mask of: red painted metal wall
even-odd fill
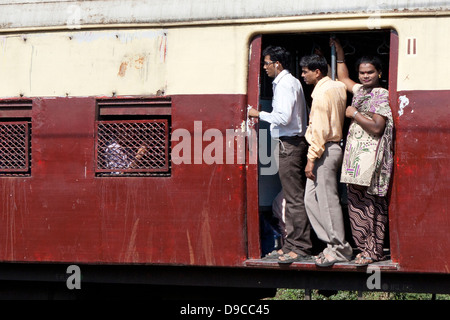
[[[246,204],[245,197],[245,166],[240,164],[188,164],[173,165],[170,177],[95,177],[94,146],[96,111],[96,99],[91,97],[81,98],[46,98],[34,99],[32,111],[32,177],[0,177],[0,186],[2,201],[0,208],[0,261],[44,261],[122,263],[167,263],[197,265],[241,265],[247,257],[245,221]],[[245,96],[233,95],[173,96],[172,101],[172,130],[183,128],[189,130],[193,136],[194,121],[202,121],[203,131],[213,127],[223,132],[240,124],[245,115]]]
[[[450,257],[448,253],[450,246],[450,220],[448,214],[448,202],[450,191],[450,182],[448,170],[450,166],[449,151],[449,142],[450,126],[449,112],[450,91],[406,91],[398,92],[399,109],[395,111],[395,151],[394,176],[390,210],[390,231],[392,256],[399,264],[401,270],[409,271],[450,273]]]

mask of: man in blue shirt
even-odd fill
[[[308,146],[304,136],[306,129],[306,103],[301,83],[287,70],[290,54],[283,48],[270,46],[263,51],[264,63],[264,69],[269,77],[273,78],[273,89],[272,112],[260,112],[253,108],[249,109],[248,113],[249,117],[257,117],[262,120],[270,123],[270,130],[272,138],[279,141],[279,175],[286,203],[285,214],[286,236],[282,248],[267,255],[264,259],[278,259],[278,263],[288,263],[309,260],[312,246],[310,235],[311,228],[304,205],[304,193],[306,181],[305,170]]]

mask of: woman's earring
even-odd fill
[[[381,74],[379,74],[379,78],[381,79]]]

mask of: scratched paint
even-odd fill
[[[2,259],[13,260],[18,260],[27,259],[27,253],[22,250],[16,250],[16,248],[26,246],[26,240],[23,236],[23,231],[28,225],[28,220],[29,208],[27,198],[27,194],[29,190],[26,180],[2,179],[1,182],[1,192],[0,192],[2,199],[0,206],[0,221],[2,222],[0,225],[0,255]]]

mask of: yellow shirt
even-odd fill
[[[308,159],[314,161],[322,156],[325,149],[325,144],[330,141],[339,142],[342,138],[342,132],[344,121],[347,97],[345,85],[339,81],[333,81],[330,77],[326,76],[317,83],[311,95],[313,99],[311,109],[309,122],[305,137],[310,145],[308,151]]]

